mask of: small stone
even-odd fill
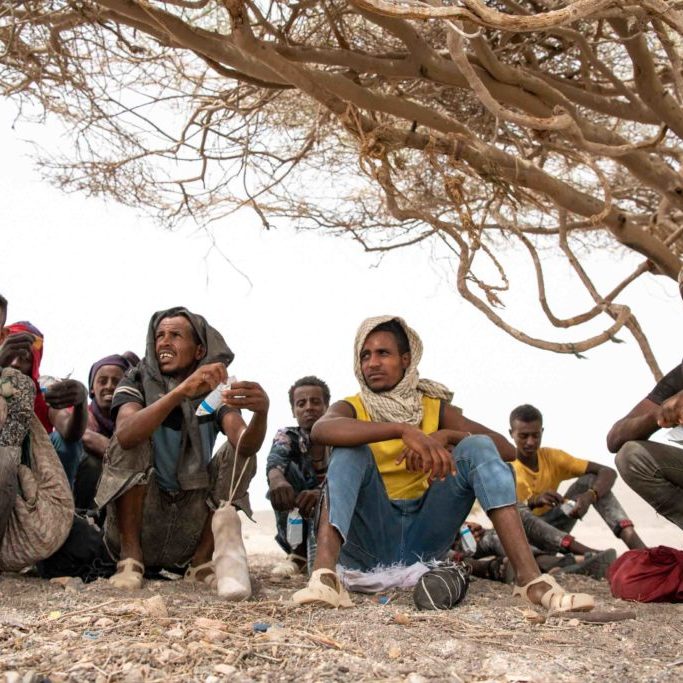
[[[107,617],[103,617],[94,622],[93,626],[97,628],[105,628],[114,624],[115,623],[113,619]]]
[[[168,617],[168,611],[163,598],[159,594],[142,601],[143,609],[147,615],[159,618],[163,618]]]
[[[225,623],[219,620],[202,617],[197,617],[194,622],[194,626],[198,628],[203,629],[225,630],[226,628]]]
[[[405,683],[427,683],[428,679],[420,674],[412,672],[405,678]]]
[[[410,625],[410,619],[409,615],[405,613],[397,612],[394,616],[394,622],[401,625]]]
[[[390,659],[395,659],[399,658],[401,654],[401,648],[397,643],[393,643],[388,646],[387,650],[387,654]]]
[[[5,674],[5,683],[21,683],[21,677],[19,673],[15,671],[6,671]]]
[[[220,663],[222,664],[217,664],[214,668],[215,672],[227,676],[231,676],[235,675],[237,671],[237,667],[227,664]]]
[[[173,639],[178,639],[182,638],[185,634],[184,630],[178,626],[175,626],[167,631],[166,634],[167,637]]]
[[[204,683],[220,683],[220,679],[216,676],[212,675],[208,675],[205,679]]]
[[[58,633],[58,636],[63,639],[73,639],[78,637],[78,634],[74,631],[70,629],[64,629]]]
[[[202,638],[207,641],[212,642],[221,642],[227,639],[228,635],[225,631],[221,631],[216,629],[204,629],[202,632]]]
[[[124,683],[144,683],[144,673],[143,669],[139,667],[131,666],[132,667],[128,670],[123,679]]]

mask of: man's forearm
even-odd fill
[[[265,438],[267,427],[267,413],[254,413],[248,425],[239,439],[237,455],[244,457],[252,457],[258,452]]]
[[[607,447],[610,452],[615,453],[628,441],[648,439],[653,433],[659,429],[656,420],[656,415],[651,413],[642,415],[623,418],[614,424],[607,437]]]
[[[110,439],[102,434],[98,433],[91,429],[86,429],[82,439],[84,448],[90,453],[100,458],[102,458],[108,446]]]
[[[124,449],[133,447],[150,438],[155,430],[160,426],[173,409],[180,405],[184,397],[176,388],[150,405],[122,419],[117,420],[115,434],[120,444]]]
[[[88,422],[88,412],[86,403],[82,403],[73,406],[73,410],[64,409],[57,411],[53,421],[54,426],[65,441],[70,442],[75,442],[80,440],[83,436],[86,430]]]
[[[600,470],[597,475],[593,487],[598,500],[610,492],[616,480],[616,472],[610,468],[604,467],[606,468]]]
[[[406,425],[399,423],[365,422],[354,418],[339,417],[322,418],[316,422],[311,431],[311,438],[316,443],[332,446],[348,446],[353,447],[378,442],[402,438]]]

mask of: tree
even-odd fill
[[[168,225],[188,215],[206,225],[249,205],[267,226],[280,217],[294,218],[300,225],[350,234],[369,250],[384,250],[428,240],[441,242],[453,254],[458,292],[502,329],[525,343],[557,352],[577,354],[609,340],[625,327],[636,339],[655,377],[661,374],[646,337],[630,307],[617,301],[628,285],[647,272],[676,279],[679,271],[683,228],[683,73],[682,68],[683,2],[659,0],[458,0],[450,2],[403,0],[2,0],[0,14],[0,83],[5,95],[16,99],[23,114],[57,115],[72,128],[72,146],[61,156],[41,160],[42,170],[64,189],[107,194],[125,203],[153,210]],[[503,320],[501,295],[510,286],[499,255],[510,244],[524,245],[536,273],[539,304],[552,326],[576,328],[604,315],[609,319],[601,333],[570,343],[537,339]],[[566,319],[556,318],[546,299],[542,251],[550,246],[564,254],[594,304]],[[643,256],[642,264],[605,293],[599,291],[585,270],[577,246],[606,249],[622,246]]]

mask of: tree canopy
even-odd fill
[[[71,144],[41,163],[44,172],[63,188],[111,196],[124,203],[153,211],[167,224],[189,216],[202,223],[220,220],[246,205],[256,211],[266,226],[281,216],[333,233],[349,233],[367,249],[380,251],[433,239],[452,253],[458,292],[498,326],[523,342],[552,351],[577,354],[612,339],[624,327],[634,336],[655,376],[662,374],[631,308],[617,300],[627,286],[646,272],[673,278],[679,273],[683,227],[683,69],[683,2],[655,0],[315,0],[0,0],[0,88],[27,114],[58,115],[72,131]],[[536,338],[506,322],[501,310],[508,279],[499,255],[510,244],[527,249],[537,282],[537,301],[552,326],[577,328],[606,315],[603,331],[569,343]],[[542,253],[549,246],[564,254],[593,305],[566,319],[555,316],[547,300]],[[643,256],[642,264],[606,291],[599,291],[582,264],[580,245],[608,250],[620,245]]]

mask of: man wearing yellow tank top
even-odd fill
[[[514,449],[503,436],[465,417],[460,409],[451,404],[452,394],[444,385],[420,378],[417,369],[423,351],[420,337],[400,317],[384,316],[366,319],[357,332],[354,347],[354,371],[360,386],[359,394],[333,404],[314,426],[311,435],[313,441],[334,447],[319,516],[316,563],[307,587],[293,595],[295,603],[347,608],[353,605],[335,572],[338,560],[346,568],[366,571],[378,567],[444,558],[476,498],[490,517],[518,579],[514,594],[553,610],[589,610],[594,605],[591,595],[566,593],[550,576],[540,574],[528,544],[516,507],[515,485],[511,469],[504,461],[514,459]]]

